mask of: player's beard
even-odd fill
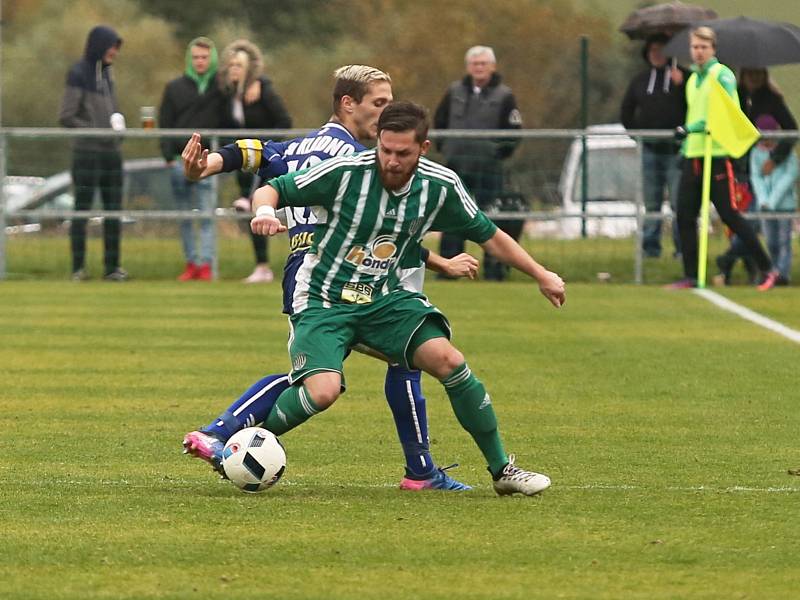
[[[409,169],[404,171],[400,170],[394,171],[385,171],[378,160],[378,170],[382,185],[386,189],[392,191],[396,191],[404,187],[411,178],[418,166],[419,162],[419,156],[414,164]]]

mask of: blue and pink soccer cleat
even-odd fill
[[[413,479],[407,476],[403,478],[400,484],[400,489],[414,491],[419,491],[429,489],[433,490],[454,491],[468,491],[473,488],[456,480],[449,476],[445,471],[458,465],[454,464],[447,467],[437,468],[430,477],[423,479]]]
[[[201,459],[209,463],[213,468],[217,472],[224,478],[226,478],[222,464],[222,454],[224,447],[224,442],[217,438],[201,431],[192,431],[185,435],[183,441],[184,453]]]

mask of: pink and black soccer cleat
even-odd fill
[[[222,465],[222,454],[225,444],[219,439],[209,434],[198,431],[193,431],[186,434],[183,441],[184,453],[203,460],[207,462],[224,478],[226,477]]]

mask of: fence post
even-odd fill
[[[208,208],[210,213],[208,217],[212,222],[212,279],[216,282],[219,278],[218,235],[218,223],[216,217],[216,209],[219,202],[219,177],[211,177],[212,194],[214,199],[213,205]],[[212,136],[211,140],[210,151],[215,151],[219,149],[219,136]]]
[[[586,215],[588,196],[588,148],[586,132],[588,125],[588,53],[589,41],[588,36],[584,35],[580,39],[581,45],[581,127],[584,131],[581,138],[582,142],[581,165],[581,210],[582,214],[581,227],[581,234],[582,238],[587,238],[587,220]]]
[[[6,175],[6,155],[7,139],[4,133],[0,135],[0,280],[4,280],[7,275],[6,248],[6,198],[4,186]]]
[[[634,282],[637,284],[643,284],[643,249],[644,227],[646,208],[644,201],[644,173],[642,169],[642,148],[643,140],[638,135],[635,139],[636,143],[636,152],[640,177],[640,183],[636,189],[635,201],[636,207],[636,224],[634,258]]]

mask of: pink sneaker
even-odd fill
[[[271,283],[274,279],[274,275],[269,266],[263,265],[258,265],[248,277],[242,280],[245,283],[251,284],[258,283]]]
[[[756,288],[760,291],[767,291],[773,288],[777,284],[780,277],[780,272],[773,270],[768,273],[764,278],[761,284]]]
[[[224,477],[225,475],[222,466],[222,452],[224,448],[224,443],[220,440],[208,434],[198,431],[192,431],[185,435],[183,441],[184,453],[203,460],[207,462],[219,473]]]
[[[686,278],[664,286],[665,289],[676,290],[689,289],[697,287],[697,283],[695,279]]]

